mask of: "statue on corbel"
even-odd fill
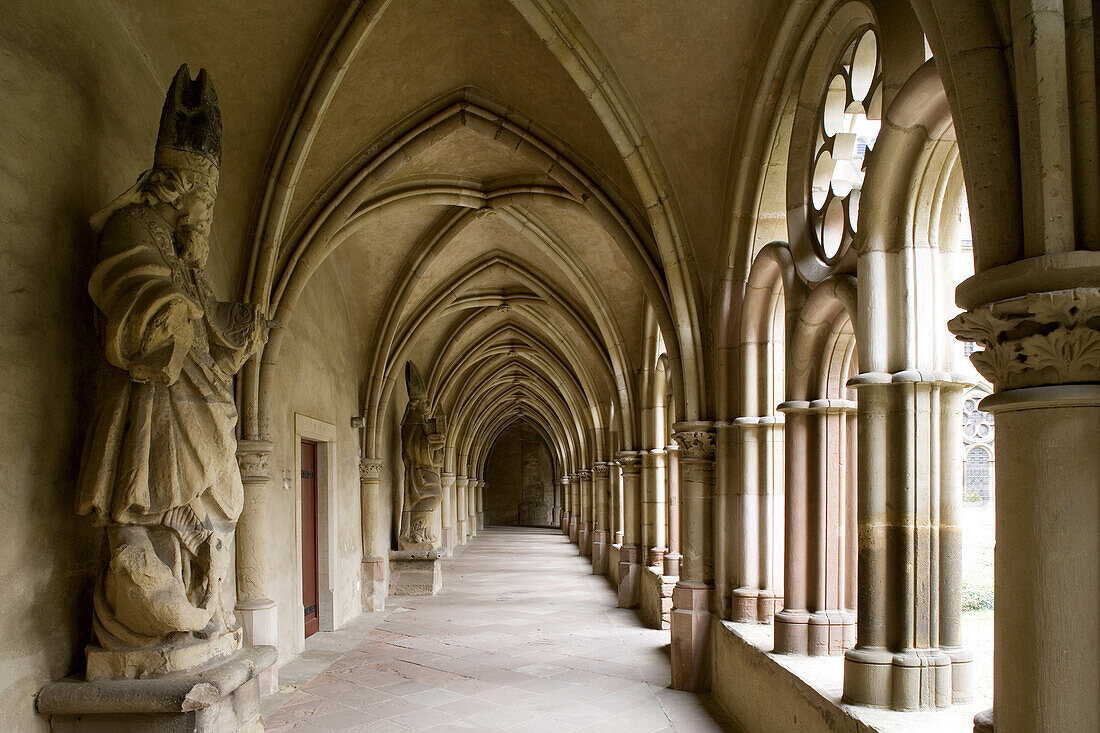
[[[404,467],[404,486],[395,495],[395,513],[397,542],[399,550],[415,550],[436,548],[440,545],[435,530],[435,522],[443,497],[441,474],[443,463],[447,416],[440,410],[431,411],[422,376],[412,361],[408,361],[404,370],[409,401],[401,422],[402,456]]]
[[[99,375],[97,402],[83,456],[75,510],[105,527],[109,560],[94,589],[94,645],[88,649],[88,677],[138,677],[185,668],[240,647],[240,630],[222,591],[233,559],[232,540],[243,502],[243,488],[238,466],[233,376],[266,340],[272,324],[257,305],[218,300],[205,276],[213,208],[218,186],[222,130],[217,97],[204,69],[193,82],[183,65],[170,86],[161,116],[153,167],[129,190],[90,220],[98,235],[97,261],[87,288],[101,316],[98,323],[106,358]]]

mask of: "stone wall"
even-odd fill
[[[486,465],[485,476],[484,502],[485,522],[489,525],[551,526],[555,524],[557,512],[555,501],[555,481],[551,456],[543,439],[531,429],[513,426],[501,433],[493,447]]]
[[[713,660],[714,669],[712,691],[716,700],[734,719],[741,730],[765,733],[778,733],[797,730],[803,733],[864,733],[876,729],[853,717],[845,707],[827,698],[787,669],[775,658],[763,652],[729,625],[714,620],[712,628]],[[917,724],[909,730],[928,730]],[[902,722],[906,713],[900,713],[897,722]],[[821,663],[821,658],[813,658],[813,662]]]
[[[87,218],[128,188],[151,163],[159,113],[169,79],[155,79],[112,4],[102,1],[44,3],[37,0],[5,1],[0,32],[0,151],[0,226],[0,272],[4,278],[0,302],[0,462],[0,494],[4,539],[0,546],[0,586],[5,590],[0,610],[0,700],[4,731],[45,731],[48,725],[34,713],[34,696],[45,683],[80,670],[90,633],[92,585],[100,560],[102,532],[74,512],[76,476],[92,404],[90,396],[100,355],[86,283],[95,258],[95,240]],[[211,277],[218,283],[218,263],[211,263]]]
[[[641,569],[637,612],[643,623],[651,628],[662,629],[670,629],[670,616],[672,604],[672,593],[675,582],[675,578],[666,579],[655,569],[649,567]]]

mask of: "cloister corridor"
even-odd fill
[[[312,636],[301,658],[280,669],[281,689],[264,701],[267,731],[447,731],[470,730],[554,731],[593,730],[634,733],[732,730],[706,696],[669,689],[668,632],[643,628],[634,611],[615,607],[617,599],[605,577],[591,574],[591,565],[558,530],[490,526],[444,563],[444,590],[432,597],[390,597],[384,613],[366,614],[340,631]]]

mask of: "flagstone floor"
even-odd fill
[[[591,575],[589,562],[558,531],[520,528],[488,528],[444,564],[444,589],[436,597],[390,597],[386,613],[366,614],[339,631],[312,636],[302,657],[281,669],[281,691],[262,702],[268,731],[598,731],[634,733],[731,730],[708,696],[669,690],[668,632],[643,628],[633,611],[615,608],[616,596],[604,577]]]

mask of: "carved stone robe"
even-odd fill
[[[438,420],[428,419],[423,409],[418,409],[411,402],[403,416],[401,429],[403,462],[405,469],[405,479],[403,508],[409,517],[407,526],[402,526],[399,536],[405,543],[417,544],[435,541],[430,524],[432,513],[442,501],[441,469],[444,451],[442,436],[437,430]]]
[[[133,204],[115,213],[108,221],[99,240],[99,260],[88,285],[92,299],[104,315],[104,348],[110,367],[103,370],[95,414],[84,454],[76,509],[79,514],[93,513],[98,524],[168,524],[187,534],[187,518],[167,516],[175,510],[194,510],[193,520],[203,521],[208,511],[215,510],[221,520],[235,521],[243,505],[243,489],[235,457],[237,416],[231,378],[257,346],[259,314],[254,306],[217,302],[200,270],[191,267],[178,258],[169,224],[150,207]],[[165,307],[172,303],[189,311],[192,320],[165,321]],[[189,547],[197,538],[181,537]]]

